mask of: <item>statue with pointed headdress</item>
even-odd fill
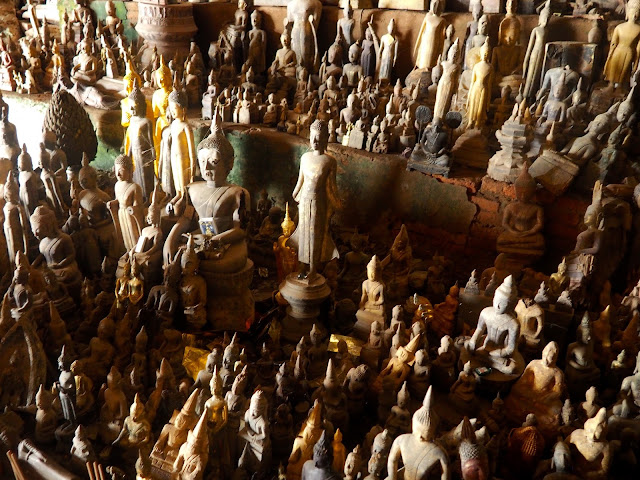
[[[195,249],[193,236],[190,235],[186,248],[182,253],[181,259],[182,277],[180,288],[181,299],[184,310],[185,320],[188,326],[197,330],[201,329],[206,323],[206,312],[207,296],[206,283],[203,277],[197,274],[200,263],[197,253]]]
[[[15,260],[17,252],[20,251],[27,253],[28,249],[28,240],[29,226],[26,213],[25,208],[20,202],[19,191],[19,187],[15,179],[13,172],[8,172],[6,182],[4,186],[4,196],[5,204],[3,208],[4,220],[4,232],[7,245],[8,257],[12,267],[15,267]]]
[[[129,140],[126,154],[131,157],[134,166],[133,181],[142,187],[142,193],[145,200],[150,198],[154,185],[156,179],[154,169],[156,153],[154,146],[154,127],[153,123],[146,115],[147,107],[146,98],[136,82],[132,91],[129,97],[129,106],[131,110],[131,116],[127,130],[127,135]]]
[[[115,159],[114,168],[117,180],[114,189],[116,198],[108,203],[120,241],[124,244],[125,249],[129,251],[135,246],[137,242],[143,227],[143,206],[142,189],[138,184],[133,181],[133,164],[131,158],[126,155],[120,155]]]
[[[399,479],[400,461],[404,467],[404,480],[428,480],[434,472],[438,471],[442,479],[450,479],[449,460],[444,449],[435,442],[437,428],[439,419],[433,405],[433,387],[429,387],[421,407],[412,415],[412,432],[401,435],[394,440],[389,453],[387,466],[388,480],[394,480]]]
[[[481,312],[478,321],[478,325],[471,339],[466,343],[465,348],[461,353],[460,362],[471,360],[472,368],[483,367],[488,367],[510,378],[519,376],[524,369],[524,359],[518,351],[518,344],[520,333],[520,327],[514,309],[519,296],[513,278],[510,274],[498,288],[495,292],[492,306],[484,308]]]
[[[358,320],[354,328],[354,334],[360,338],[365,339],[367,338],[371,329],[371,325],[377,320],[381,325],[385,325],[385,312],[384,308],[385,296],[385,286],[382,280],[382,272],[381,263],[375,254],[367,265],[367,278],[362,284],[362,293],[358,310],[356,316]]]
[[[141,266],[142,276],[148,287],[159,284],[162,278],[162,252],[164,235],[160,227],[161,211],[160,187],[157,182],[150,197],[151,202],[148,209],[146,220],[148,225],[143,228],[136,244],[131,253],[132,256],[136,263]]]
[[[202,480],[204,476],[204,471],[207,465],[209,456],[209,444],[207,422],[207,413],[205,410],[193,430],[189,431],[186,442],[180,447],[178,455],[174,463],[173,468],[175,474],[175,478],[181,480]]]

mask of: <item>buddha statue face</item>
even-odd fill
[[[356,64],[358,61],[360,56],[360,52],[358,47],[356,43],[349,48],[348,54],[349,62],[352,64]]]
[[[228,167],[229,159],[224,158],[224,154],[221,150],[214,148],[203,148],[199,150],[197,155],[202,176],[205,181],[216,186],[220,186],[225,184],[230,170]]]
[[[169,110],[171,115],[173,119],[184,119],[185,113],[185,109],[183,105],[179,102],[171,100],[169,102]]]
[[[118,181],[131,181],[132,177],[132,172],[131,159],[123,155],[117,159],[114,166],[115,174]]]
[[[254,10],[251,15],[251,22],[252,28],[256,29],[260,29],[262,24],[262,16],[258,10]]]
[[[55,220],[56,222],[55,215],[48,207],[41,206],[36,208],[34,214],[30,216],[32,231],[35,237],[39,240],[46,238],[53,237],[55,234],[56,227]]]
[[[310,130],[310,144],[312,149],[317,152],[324,153],[327,147],[328,139],[328,129],[325,123],[323,128],[313,128],[313,124]]]
[[[283,48],[288,49],[290,48],[290,38],[288,34],[284,33],[283,33],[280,38],[281,42]]]
[[[638,23],[637,22],[640,17],[640,8],[638,8],[638,4],[635,2],[628,2],[626,8],[626,15],[627,21],[634,23]]]
[[[593,418],[585,422],[585,433],[587,438],[589,442],[599,442],[603,437],[603,435],[606,429],[606,416],[604,422],[601,418],[600,413]]]
[[[424,442],[430,442],[433,438],[433,433],[434,429],[430,421],[420,421],[420,417],[419,413],[422,408],[415,413],[412,419],[412,433],[420,438],[420,440]]]
[[[542,360],[546,367],[555,367],[558,355],[558,348],[556,342],[550,342],[544,349],[542,353]]]
[[[486,14],[482,15],[478,21],[478,34],[481,35],[487,35],[488,31],[488,18]]]

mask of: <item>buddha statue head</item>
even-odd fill
[[[512,311],[518,299],[517,290],[514,284],[513,275],[508,275],[501,285],[496,289],[493,300],[493,306],[497,314],[503,314],[507,312]]]
[[[605,439],[606,430],[607,424],[607,417],[606,408],[602,407],[594,417],[585,421],[584,426],[585,434],[589,442],[598,442]]]
[[[114,169],[116,177],[118,181],[123,181],[128,182],[132,181],[133,169],[133,164],[131,159],[128,155],[120,154],[115,160],[114,165]]]
[[[517,0],[507,0],[506,3],[506,11],[507,15],[513,15],[516,13],[517,9]]]
[[[430,442],[434,439],[439,419],[433,407],[433,387],[430,386],[424,398],[422,406],[413,414],[412,421],[412,434],[419,437],[420,440],[424,442]]]
[[[290,49],[291,39],[290,35],[287,29],[285,29],[285,31],[281,34],[280,39],[282,47],[287,50]]]
[[[319,154],[323,154],[327,148],[328,140],[328,126],[326,121],[320,120],[315,120],[310,127],[310,144],[313,150]]]
[[[530,203],[534,196],[537,188],[537,184],[535,180],[529,172],[528,168],[528,162],[525,162],[524,168],[516,180],[515,184],[515,188],[516,198],[521,202],[526,203]]]
[[[478,27],[477,34],[480,35],[488,35],[489,22],[487,14],[483,14],[478,21]]]
[[[487,37],[481,48],[480,53],[480,57],[481,61],[483,61],[488,62],[490,57],[491,48],[490,45],[489,38],[487,35]]]
[[[577,328],[576,337],[577,341],[586,345],[590,343],[592,339],[592,335],[591,330],[592,329],[590,319],[588,312],[584,313],[581,323]]]
[[[7,178],[4,187],[4,198],[7,203],[14,203],[14,204],[19,202],[19,187],[14,177],[13,172],[7,172]]]
[[[181,86],[176,84],[173,89],[168,98],[169,113],[174,120],[177,119],[184,120],[186,115],[186,111],[188,106],[186,94],[185,93]]]
[[[33,214],[30,217],[30,222],[32,231],[35,237],[39,240],[46,238],[55,236],[58,230],[56,217],[54,211],[49,207],[45,205],[40,205],[35,209]]]
[[[217,365],[214,365],[212,376],[210,380],[210,384],[209,384],[211,395],[214,397],[221,397],[223,394],[223,382],[221,377],[219,373]]]
[[[281,225],[282,230],[285,237],[290,237],[293,233],[295,229],[295,222],[291,218],[289,212],[289,207],[287,201],[285,208],[285,216],[283,221]]]
[[[193,236],[190,235],[187,244],[186,248],[182,254],[181,260],[182,276],[191,276],[196,274],[199,264],[199,259],[195,248]]]
[[[440,16],[443,12],[444,10],[445,4],[444,0],[431,0],[430,5],[430,13]],[[479,1],[476,3],[480,3],[480,8],[482,8],[481,2]]]
[[[556,342],[552,341],[547,344],[543,350],[542,355],[542,361],[545,366],[552,368],[556,366],[556,362],[558,357],[558,346]]]
[[[132,116],[144,118],[146,115],[147,105],[145,96],[139,87],[137,80],[134,80],[134,85],[132,90],[128,98]]]
[[[249,413],[252,418],[258,418],[264,415],[264,412],[266,404],[266,400],[264,396],[264,392],[261,390],[257,390],[251,397],[249,409]]]
[[[453,63],[457,63],[459,56],[460,52],[459,51],[459,40],[460,39],[456,38],[455,42],[452,44],[447,53],[447,58],[448,62]]]
[[[150,203],[146,219],[148,225],[153,226],[158,226],[160,222],[161,214],[160,189],[160,185],[158,181],[154,187],[151,197],[151,203]]]
[[[209,136],[200,142],[197,148],[197,155],[201,173],[203,178],[209,186],[217,188],[227,184],[227,177],[233,168],[234,162],[234,150],[231,144],[226,138],[221,126],[221,118],[216,108]]]
[[[157,70],[154,72],[156,83],[160,89],[168,90],[171,85],[171,72],[165,62],[163,55],[160,55],[160,64]]]
[[[362,49],[358,40],[350,46],[348,52],[348,58],[350,63],[353,64],[358,64],[361,56],[362,50]]]
[[[139,393],[136,393],[134,400],[130,408],[130,416],[133,421],[136,422],[144,419],[146,414],[144,405],[139,396]]]
[[[541,26],[546,27],[552,14],[551,5],[551,0],[546,0],[544,8],[540,11],[539,22],[539,26]]]
[[[379,260],[375,254],[371,259],[367,266],[367,276],[370,281],[378,281],[380,278],[381,266]]]
[[[82,158],[82,166],[78,174],[78,179],[80,186],[84,189],[91,190],[97,188],[97,173],[95,169],[90,165],[90,161],[85,151]]]
[[[640,16],[640,3],[636,0],[632,0],[627,3],[626,8],[626,19],[628,22],[637,23]]]

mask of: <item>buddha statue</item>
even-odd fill
[[[522,426],[511,430],[508,436],[507,453],[508,451],[507,461],[513,471],[521,467],[525,471],[533,471],[544,454],[545,444],[544,437],[537,427],[537,420],[535,414],[528,414],[526,419]]]
[[[254,471],[261,472],[270,466],[271,458],[271,441],[268,416],[267,415],[267,401],[262,390],[257,390],[251,398],[249,407],[244,416],[245,427],[238,434],[240,440],[246,442],[257,462]]]
[[[399,44],[399,41],[395,25],[395,19],[392,17],[387,27],[387,33],[380,38],[377,65],[378,63],[378,79],[384,81],[391,82],[393,69],[397,60]]]
[[[333,461],[332,447],[330,439],[330,435],[325,429],[317,442],[313,447],[313,458],[304,463],[301,473],[301,480],[337,480],[342,478],[341,470],[337,470],[332,467]]]
[[[456,282],[456,284],[450,288],[444,302],[435,305],[433,309],[433,319],[429,324],[429,328],[433,330],[440,338],[445,335],[452,335],[454,331],[455,327],[456,314],[459,306],[459,288]],[[468,293],[467,288],[465,288],[465,292]]]
[[[517,73],[522,66],[521,59],[521,47],[519,43],[521,31],[521,23],[516,14],[516,0],[507,0],[506,5],[506,14],[499,26],[498,41],[498,45],[493,49],[491,65],[492,64],[496,76],[495,83],[501,87],[508,85],[515,91],[515,87],[520,83],[522,77]]]
[[[433,113],[434,118],[444,119],[451,108],[452,98],[458,91],[458,86],[461,68],[459,63],[460,51],[458,39],[457,38],[447,53],[446,60],[441,63],[441,77],[437,83]]]
[[[422,406],[412,416],[412,432],[401,435],[394,440],[389,453],[387,466],[388,480],[395,480],[399,478],[399,466],[400,460],[404,467],[404,480],[427,480],[434,471],[440,471],[442,480],[449,478],[449,462],[446,452],[434,441],[439,419],[433,407],[433,395],[431,386],[425,396]]]
[[[39,241],[39,248],[40,256],[33,262],[32,267],[38,267],[43,261],[54,272],[59,282],[63,284],[76,302],[78,302],[82,281],[82,277],[76,261],[75,250],[71,237],[59,229],[55,213],[47,206],[42,205],[37,207],[30,218],[31,229],[34,235]]]
[[[55,432],[58,422],[58,417],[53,405],[53,397],[50,391],[45,390],[41,384],[35,396],[36,409],[34,439],[41,444],[52,444],[55,440]]]
[[[248,33],[248,40],[247,63],[254,70],[257,75],[262,75],[266,69],[266,54],[267,38],[265,30],[262,29],[262,15],[259,10],[254,10],[251,14],[250,18],[251,22],[251,29]]]
[[[168,109],[172,120],[169,126],[163,131],[160,149],[160,155],[158,167],[158,176],[165,191],[169,196],[173,197],[170,202],[171,208],[174,209],[177,202],[183,203],[187,191],[187,187],[193,180],[196,169],[196,150],[194,140],[193,131],[186,118],[187,101],[185,92],[176,87],[170,94],[168,100]]]
[[[18,146],[15,156],[17,161],[19,172],[18,176],[19,190],[19,195],[21,203],[27,210],[29,214],[32,214],[37,206],[41,204],[45,199],[45,195],[44,186],[40,177],[33,169],[32,157],[27,153],[23,152]],[[6,122],[0,121],[0,126],[5,125],[5,131],[3,137],[7,137],[7,131]]]
[[[471,368],[471,364],[468,360],[464,365],[462,370],[459,374],[457,379],[450,388],[448,398],[451,403],[459,414],[471,415],[475,413],[476,409],[476,399],[475,392],[478,381],[474,373]]]
[[[181,302],[184,309],[185,320],[190,329],[199,330],[205,325],[207,320],[206,315],[207,294],[206,283],[203,277],[197,274],[200,262],[194,246],[193,236],[190,236],[186,248],[181,257],[182,277],[180,287]]]
[[[594,417],[585,421],[584,428],[573,431],[567,440],[574,455],[575,463],[575,472],[582,478],[597,478],[601,479],[608,478],[609,470],[613,461],[613,451],[614,445],[607,441],[606,433],[607,429],[607,412],[603,406]]]
[[[523,77],[525,81],[522,96],[528,99],[533,99],[537,91],[540,82],[545,53],[545,48],[547,41],[549,19],[552,13],[550,0],[547,0],[544,7],[540,12],[539,21],[538,26],[534,27],[531,33],[523,64]]]
[[[399,346],[394,356],[390,358],[385,368],[379,374],[373,383],[371,389],[378,393],[382,391],[383,382],[387,379],[391,379],[391,389],[396,393],[404,381],[407,380],[411,370],[410,364],[413,362],[415,354],[420,344],[421,335],[417,335],[405,346]]]
[[[20,202],[18,185],[12,172],[8,172],[6,182],[4,185],[4,199],[5,203],[3,207],[4,223],[4,231],[10,263],[14,268],[17,251],[28,252],[28,237],[30,229],[25,208]]]
[[[288,29],[291,33],[291,44],[297,58],[298,65],[305,68],[310,72],[317,72],[318,60],[317,30],[322,12],[322,3],[318,0],[295,0],[288,3],[286,20]]]
[[[548,284],[549,290],[549,294],[553,299],[557,299],[562,293],[569,285],[569,278],[567,274],[567,264],[564,256],[562,262],[558,265],[557,272],[551,274]]]
[[[147,105],[145,96],[136,84],[128,98],[131,111],[131,116],[127,130],[128,142],[128,147],[126,150],[126,154],[131,157],[134,168],[133,175],[133,181],[142,187],[142,195],[144,200],[150,199],[156,178],[155,169],[154,127],[152,121],[146,116]]]
[[[97,82],[98,69],[98,59],[92,54],[92,44],[88,42],[83,42],[79,45],[81,49],[79,55],[74,58],[75,63],[70,72],[71,80],[75,83],[92,86]]]
[[[431,0],[429,12],[427,12],[420,28],[414,49],[415,65],[416,69],[431,69],[435,66],[439,56],[442,52],[445,35],[445,30],[447,26],[447,22],[442,15],[445,5],[444,0]]]
[[[566,387],[562,370],[556,365],[559,349],[555,342],[551,342],[544,348],[541,360],[532,360],[527,366],[523,374],[515,383],[505,401],[506,412],[510,420],[517,424],[524,421],[528,413],[534,413],[538,421],[538,428],[545,437],[549,439],[554,438],[560,426],[560,418],[563,405],[563,398],[566,393]]]
[[[633,406],[637,409],[640,408],[640,352],[636,358],[636,365],[633,374],[623,379],[620,389],[620,395],[624,401],[624,399],[628,399]]]
[[[136,394],[134,401],[130,408],[130,415],[125,418],[120,433],[113,443],[115,445],[119,445],[130,452],[135,452],[142,451],[146,456],[150,453],[153,442],[153,435],[151,430],[151,426],[146,417],[146,413],[144,405],[141,400],[139,394]]]
[[[117,180],[115,187],[115,200],[109,201],[107,205],[111,211],[116,230],[126,250],[129,251],[135,247],[143,227],[143,205],[142,190],[140,186],[133,181],[133,166],[131,158],[126,155],[120,155],[115,159],[114,168]]]
[[[520,326],[517,320],[514,309],[517,298],[517,290],[514,284],[513,276],[509,275],[495,292],[492,306],[484,308],[481,312],[478,321],[478,325],[473,335],[461,353],[461,361],[465,362],[471,358],[472,367],[482,366],[489,367],[509,378],[520,375],[524,368],[524,361],[517,348],[520,331]]]
[[[310,127],[310,143],[313,151],[306,153],[301,157],[298,180],[292,194],[293,198],[298,204],[299,224],[290,238],[290,245],[298,249],[298,259],[305,268],[299,276],[310,281],[315,280],[320,262],[327,262],[339,256],[329,232],[329,224],[333,211],[341,205],[337,194],[336,179],[337,164],[335,158],[326,152],[328,137],[327,123],[317,119]]]
[[[384,272],[389,295],[393,299],[403,299],[407,297],[409,284],[409,275],[413,257],[408,235],[405,225],[402,225],[400,230],[393,243],[389,253],[381,262]]]
[[[378,321],[382,325],[386,324],[385,320],[384,303],[385,299],[384,294],[384,285],[381,279],[381,268],[377,256],[374,255],[369,263],[367,267],[367,278],[362,285],[362,293],[359,306],[359,310],[356,314],[357,322],[354,328],[357,336],[366,338],[370,330],[370,326],[374,321]]]
[[[490,53],[489,38],[487,37],[480,50],[480,60],[474,65],[467,99],[467,129],[479,129],[483,127],[486,121],[488,108],[491,100],[493,73],[493,66],[489,63]]]
[[[173,470],[175,476],[181,480],[201,480],[204,476],[205,469],[207,465],[209,457],[209,442],[207,424],[207,413],[205,410],[194,428],[188,432],[187,441],[180,446],[178,455],[173,465]]]
[[[533,202],[536,191],[537,184],[528,171],[526,164],[515,183],[516,201],[508,203],[503,212],[502,224],[504,231],[498,237],[496,248],[498,252],[506,254],[509,260],[518,262],[526,265],[534,261],[544,254],[544,238],[541,232],[544,225],[544,210]]]
[[[104,400],[99,412],[99,434],[102,441],[107,444],[111,444],[118,436],[121,431],[124,420],[127,415],[127,402],[126,397],[121,387],[122,377],[116,367],[112,367],[107,377],[107,387],[104,391]]]
[[[615,27],[611,38],[609,51],[604,70],[604,78],[609,82],[609,86],[617,89],[622,85],[627,85],[640,54],[640,25],[637,23],[640,18],[640,3],[637,1],[629,1],[626,5],[626,22],[620,24]]]
[[[593,353],[594,347],[590,322],[587,311],[576,331],[576,342],[571,343],[567,348],[567,352],[565,372],[569,392],[572,398],[577,399],[583,398],[586,391],[589,387],[599,382],[600,378],[600,370],[596,365],[593,358]]]
[[[248,258],[245,223],[251,205],[249,193],[243,188],[229,183],[227,178],[234,165],[234,150],[222,131],[220,114],[215,112],[210,135],[199,144],[197,150],[198,161],[204,181],[194,182],[188,186],[189,197],[198,215],[201,233],[197,235],[202,243],[200,249],[202,256],[199,272],[206,279],[209,299],[207,313],[208,321],[222,329],[224,325],[237,329],[244,329],[246,321],[251,321],[253,314],[253,299],[248,288],[252,278],[253,264]]]
[[[273,245],[273,249],[276,259],[276,264],[278,275],[278,282],[281,283],[289,274],[294,272],[297,267],[297,252],[290,246],[286,244],[295,230],[295,224],[291,218],[289,212],[288,201],[285,207],[285,217],[281,224],[282,229],[282,233]]]
[[[155,152],[156,150],[154,169],[156,176],[159,174],[158,163],[160,156],[160,147],[162,136],[162,132],[170,123],[168,119],[168,114],[169,96],[171,93],[171,72],[167,66],[161,54],[159,68],[154,71],[155,84],[159,88],[153,93],[152,100],[152,106],[153,116],[155,120],[154,137]]]

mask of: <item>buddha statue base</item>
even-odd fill
[[[405,85],[409,88],[419,84],[422,85],[429,85],[432,83],[431,78],[431,73],[430,69],[422,69],[414,68],[407,76],[405,80]]]
[[[460,354],[459,365],[464,365],[467,361],[471,362],[472,369],[476,369],[491,368],[490,372],[480,376],[482,377],[482,382],[494,382],[500,384],[513,381],[521,376],[525,367],[525,362],[523,357],[517,350],[508,358],[499,357],[490,355],[488,351],[484,350],[479,350],[472,352],[466,348],[462,348]]]
[[[201,259],[198,273],[205,279],[207,286],[207,319],[212,329],[218,331],[226,330],[241,331],[247,331],[254,319],[255,311],[255,302],[249,287],[253,277],[254,264],[248,258],[243,268],[234,272],[223,272],[216,268],[218,264],[217,260]]]
[[[486,170],[489,162],[490,156],[488,148],[488,142],[487,135],[483,133],[481,129],[468,129],[457,139],[453,148],[452,153],[455,160],[461,164],[474,168],[482,170]]]
[[[526,150],[528,142],[526,125],[520,123],[507,121],[500,130],[496,131],[496,138],[500,143],[501,149],[490,158],[487,170],[488,176],[495,180],[511,183],[514,183],[523,170],[526,157],[523,152]]]
[[[374,312],[369,310],[359,309],[356,313],[357,322],[354,326],[353,336],[366,342],[371,331],[371,324],[376,321],[380,322],[381,325],[385,326],[385,319],[382,311],[378,312]]]
[[[566,191],[580,171],[579,167],[566,157],[553,150],[544,150],[531,166],[529,172],[543,187],[551,193],[557,196],[561,195]]]
[[[287,315],[283,321],[282,336],[284,340],[295,342],[299,341],[303,336],[308,334],[320,313],[320,306],[325,300],[329,298],[331,291],[325,279],[322,275],[318,274],[310,280],[306,279],[299,279],[297,273],[292,273],[286,277],[285,281],[281,284],[279,289],[281,296],[290,304],[287,308]]]

